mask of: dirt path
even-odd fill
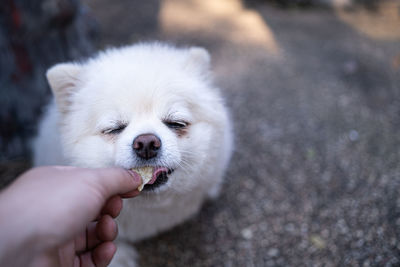
[[[106,0],[86,1],[92,6],[104,33],[101,46],[127,44],[142,39],[161,39],[183,44],[192,44],[206,46],[212,53],[217,83],[221,86],[232,113],[236,136],[236,149],[221,197],[216,201],[206,204],[200,214],[182,226],[137,245],[141,258],[141,266],[377,266],[392,266],[400,264],[400,133],[400,44],[399,2],[390,1],[375,12],[359,10],[337,12],[319,9],[299,10],[284,10],[261,4],[250,9],[233,0],[148,1]],[[378,33],[387,28],[395,30]]]

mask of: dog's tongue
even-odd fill
[[[147,184],[153,184],[156,180],[158,175],[163,172],[167,173],[168,172],[168,168],[164,167],[155,167],[153,171],[152,178]]]

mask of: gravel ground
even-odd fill
[[[136,1],[120,0],[87,0],[103,34],[100,46],[128,44],[138,40],[159,39],[181,44],[193,44],[205,46],[212,52],[216,80],[226,97],[235,126],[236,148],[221,196],[215,201],[207,203],[196,217],[170,231],[135,245],[139,252],[141,266],[400,266],[400,134],[400,36],[396,30],[400,28],[400,3],[395,1],[384,2],[381,9],[367,12],[359,9],[347,11],[318,9],[281,9],[265,4],[254,4],[250,7],[241,6],[236,0],[204,1],[192,0]]]

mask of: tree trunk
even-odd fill
[[[52,65],[59,62],[68,61],[88,56],[93,51],[92,38],[94,34],[94,22],[88,18],[87,13],[78,0],[3,0],[0,5],[0,152],[0,162],[29,159],[30,152],[29,141],[36,132],[36,126],[43,107],[48,99],[50,90],[45,79],[45,71]]]

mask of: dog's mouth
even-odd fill
[[[146,192],[152,191],[161,186],[167,183],[169,178],[168,176],[173,173],[174,169],[172,169],[164,167],[155,167],[153,171],[153,176],[151,180],[144,186],[143,191],[148,191]]]

